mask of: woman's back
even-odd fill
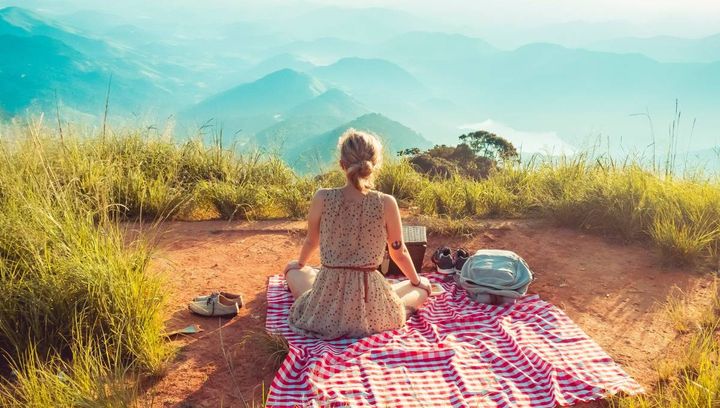
[[[320,221],[320,247],[322,264],[312,288],[296,299],[290,311],[289,319],[290,327],[302,334],[327,339],[342,337],[362,337],[403,326],[405,319],[405,309],[400,299],[376,269],[382,261],[386,240],[386,235],[382,194],[376,191],[369,191],[359,200],[346,199],[342,189],[330,189],[324,191],[322,215]]]
[[[320,251],[322,265],[337,266],[374,267],[379,265],[383,258],[386,239],[386,233],[383,215],[383,201],[382,194],[376,191],[368,191],[361,200],[355,200],[346,198],[341,188],[326,190],[320,227]]]
[[[289,288],[296,298],[290,310],[288,319],[290,327],[300,333],[325,339],[344,337],[362,337],[401,327],[405,321],[405,307],[412,309],[419,307],[431,292],[429,280],[419,277],[402,241],[402,225],[399,208],[393,197],[371,190],[373,175],[381,163],[382,147],[378,139],[367,133],[348,129],[338,141],[339,163],[348,181],[343,188],[319,190],[312,199],[308,216],[308,232],[298,260],[289,262],[285,270]],[[409,280],[391,287],[377,268],[382,263],[386,244],[390,244],[388,254],[400,267]],[[312,252],[320,247],[322,266],[318,269],[305,265]]]

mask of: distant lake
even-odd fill
[[[571,155],[577,153],[577,148],[564,141],[553,131],[525,131],[515,129],[508,125],[488,119],[482,122],[458,125],[458,129],[464,132],[470,132],[480,130],[484,130],[501,136],[511,142],[521,154],[526,157],[537,153],[549,155]]]

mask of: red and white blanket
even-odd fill
[[[282,277],[273,275],[269,280],[267,330],[285,336],[290,344],[290,351],[270,387],[267,405],[274,407],[355,407],[368,406],[393,407],[551,407],[598,399],[620,392],[635,394],[644,390],[590,338],[559,309],[535,296],[525,297],[513,305],[493,306],[474,303],[452,282],[442,283],[447,292],[429,300],[401,329],[381,333],[367,338],[325,341],[304,337],[290,330],[287,323],[288,312],[293,300]]]

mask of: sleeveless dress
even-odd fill
[[[343,337],[358,338],[402,327],[406,319],[405,309],[400,299],[380,272],[376,270],[384,255],[387,234],[384,223],[382,193],[375,191],[368,192],[360,202],[345,202],[342,189],[327,189],[320,224],[320,255],[322,264],[312,288],[296,299],[289,312],[289,325],[295,332],[308,336],[329,340]]]

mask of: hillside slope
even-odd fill
[[[364,105],[346,93],[336,89],[331,89],[317,97],[296,106],[282,114],[283,120],[257,133],[254,141],[261,146],[282,146],[288,148],[307,143],[308,138],[323,133],[364,114],[370,112]]]
[[[113,113],[126,114],[150,109],[156,101],[167,98],[172,80],[161,75],[152,67],[140,62],[142,58],[132,52],[114,46],[104,41],[86,36],[75,30],[61,25],[18,7],[0,8],[0,109],[11,115],[19,113],[28,108],[40,110],[54,110],[56,102],[71,109],[93,114],[101,113],[111,76],[111,107]]]
[[[372,132],[380,137],[386,154],[394,155],[399,150],[412,147],[425,148],[431,146],[431,143],[415,131],[400,123],[377,113],[369,113],[326,132],[307,139],[304,143],[285,150],[284,157],[293,167],[301,171],[314,171],[332,161],[335,153],[339,137],[349,128]]]
[[[306,74],[290,69],[283,69],[267,75],[255,81],[240,85],[210,97],[179,114],[183,120],[193,120],[201,122],[213,119],[222,124],[225,129],[233,132],[241,130],[245,132],[256,132],[279,121],[283,112],[320,95],[326,91],[326,87],[318,80]]]

